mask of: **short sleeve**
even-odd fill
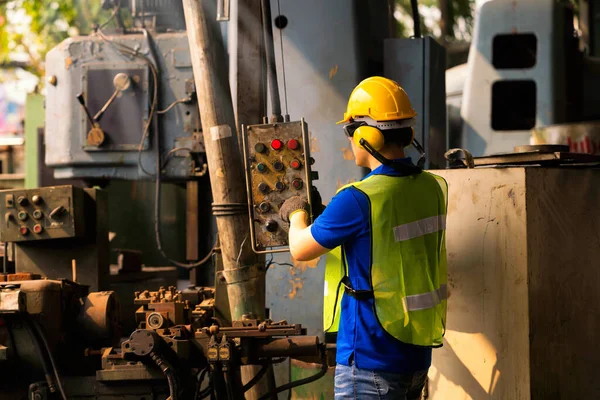
[[[315,221],[311,226],[311,232],[314,239],[322,246],[329,249],[335,248],[353,238],[357,237],[367,226],[367,218],[364,212],[368,212],[368,202],[364,195],[352,188],[348,188],[338,193],[327,206],[324,211]]]

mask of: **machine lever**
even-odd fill
[[[58,206],[50,212],[49,217],[52,219],[60,215],[66,210],[64,206]]]
[[[96,127],[97,123],[92,116],[85,103],[85,101],[83,93],[79,93],[76,97],[85,112],[89,122],[92,128]]]
[[[107,102],[101,109],[92,119],[98,123],[101,119],[106,111],[116,98],[117,96],[121,91],[122,90],[116,89]]]

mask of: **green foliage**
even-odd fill
[[[28,69],[39,76],[43,76],[44,72],[43,61],[47,52],[66,38],[80,34],[88,34],[94,24],[104,21],[110,16],[110,11],[102,10],[101,5],[101,0],[12,0],[0,3],[0,63],[10,62],[11,55],[16,52],[27,54],[28,58]],[[16,18],[15,13],[19,10],[23,10],[29,21],[24,18]]]
[[[436,0],[419,0],[419,5],[431,8],[435,8],[439,9],[445,5],[449,8],[446,12],[450,28],[450,36],[443,39],[450,40],[454,40],[454,30],[458,25],[459,18],[463,18],[465,22],[466,34],[470,36],[472,30],[473,24],[475,0],[448,0],[444,1]],[[397,9],[405,16],[411,16],[412,12],[410,0],[396,0]],[[397,20],[398,24],[397,29],[397,33],[399,37],[409,37],[413,35],[412,28],[406,26],[401,20]],[[433,31],[430,27],[426,25],[423,15],[420,15],[421,23],[421,30],[423,35],[433,35]],[[441,21],[436,21],[439,26]]]

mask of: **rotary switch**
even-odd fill
[[[268,193],[270,190],[269,186],[267,184],[263,182],[264,183],[260,183],[258,186],[259,191],[264,194]]]
[[[276,232],[278,228],[278,223],[274,220],[269,220],[265,223],[265,227],[268,232]]]

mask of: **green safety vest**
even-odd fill
[[[401,177],[384,175],[373,175],[362,181],[345,186],[340,191],[350,186],[367,195],[370,205],[371,251],[370,297],[374,299],[374,312],[382,328],[395,338],[405,343],[423,346],[441,347],[445,328],[447,304],[447,265],[445,241],[445,229],[447,210],[447,182],[442,178],[424,171],[421,174]],[[349,281],[341,281],[347,274],[346,262],[342,245],[328,253],[325,274],[324,331],[328,334],[337,333],[340,318],[341,298],[353,290],[345,287]]]

